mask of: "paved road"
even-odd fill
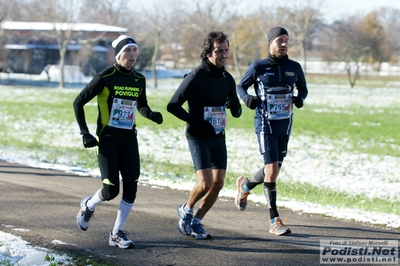
[[[89,229],[85,232],[78,229],[75,219],[82,196],[93,194],[101,185],[101,181],[95,178],[81,177],[63,172],[39,169],[0,161],[0,230],[18,235],[33,245],[49,248],[61,253],[74,254],[78,256],[90,256],[98,261],[112,265],[320,265],[319,241],[323,239],[335,240],[342,239],[400,240],[400,230],[390,229],[310,214],[303,214],[281,209],[280,214],[285,218],[293,233],[287,236],[276,236],[268,233],[268,217],[265,206],[248,205],[247,211],[241,212],[234,207],[233,198],[220,198],[203,221],[205,228],[214,235],[212,240],[196,240],[178,233],[176,227],[177,220],[176,207],[187,200],[188,192],[165,188],[140,186],[134,208],[125,226],[136,244],[136,249],[126,250],[108,246],[108,234],[113,224],[119,199],[102,204],[97,208]],[[66,244],[52,244],[52,240],[58,240]],[[29,229],[29,231],[16,231],[15,228]]]

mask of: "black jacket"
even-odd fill
[[[96,75],[77,96],[73,103],[76,119],[81,130],[88,130],[88,128],[85,120],[84,105],[97,96],[98,110],[97,128],[96,133],[98,136],[108,126],[113,99],[118,98],[137,101],[137,109],[141,115],[149,119],[150,117],[151,110],[147,103],[146,88],[146,81],[143,75],[133,70],[129,71],[123,68],[119,64],[115,64],[107,68]],[[131,130],[121,129],[113,129],[114,131],[118,131],[123,134],[135,134],[135,124]]]
[[[270,55],[269,57],[254,63],[250,66],[238,85],[237,88],[237,92],[243,101],[249,95],[248,92],[249,87],[254,86],[254,94],[258,96],[260,99],[256,108],[255,121],[255,131],[258,133],[262,132],[266,133],[281,134],[285,134],[290,135],[292,124],[292,115],[288,118],[279,120],[270,119],[266,110],[268,95],[275,94],[288,94],[293,96],[295,87],[298,91],[297,96],[305,100],[308,94],[308,91],[304,74],[301,65],[297,62],[291,60],[286,56],[280,59],[274,58]],[[261,98],[265,98],[265,100],[261,100]]]
[[[194,137],[193,129],[191,128],[195,120],[203,119],[204,107],[209,106],[225,106],[227,102],[229,102],[230,110],[233,117],[240,117],[242,110],[236,91],[236,84],[231,74],[226,71],[225,68],[218,68],[207,60],[203,60],[199,66],[186,75],[184,79],[173,95],[167,106],[168,111],[180,119],[187,122],[186,133],[187,137]],[[188,112],[182,106],[186,101],[188,104]]]

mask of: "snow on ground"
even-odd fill
[[[53,260],[59,262],[63,261],[64,262],[68,261],[69,258],[66,256],[53,253],[51,251],[44,248],[36,247],[32,247],[28,242],[17,236],[7,233],[0,231],[0,265],[33,266],[45,266],[50,265],[51,261],[47,262],[45,261],[46,255],[49,256],[49,260]],[[1,226],[7,226],[6,224]],[[16,230],[21,230],[19,229],[13,229]],[[57,243],[62,243],[58,241]]]
[[[321,188],[329,188],[355,195],[362,194],[372,198],[379,198],[400,202],[400,158],[392,156],[379,156],[354,152],[346,140],[336,141],[304,135],[297,135],[293,132],[289,145],[289,153],[286,158],[279,178],[288,182],[308,183]],[[353,89],[334,87],[318,88],[318,93],[313,94],[314,87],[310,86],[310,96],[305,103],[312,106],[315,112],[344,112],[350,114],[354,111],[354,106],[363,107],[367,101],[372,111],[379,112],[379,107],[387,105],[400,105],[400,89]],[[192,164],[183,133],[183,129],[166,129],[160,132],[155,132],[146,128],[138,128],[138,134],[141,156],[154,157],[154,160],[179,164]],[[251,177],[261,166],[262,160],[258,152],[257,143],[255,134],[235,129],[227,128],[228,166],[230,171]],[[318,213],[333,217],[353,220],[375,224],[385,223],[388,227],[396,228],[400,227],[400,217],[396,215],[371,212],[352,209],[340,209],[333,206],[322,206],[318,204],[296,201],[292,199],[278,198],[278,205],[300,212],[309,213]],[[16,263],[10,265],[50,265],[44,261],[47,250],[31,247],[28,243],[15,236],[0,232],[0,261],[9,260]],[[99,170],[78,169],[68,166],[72,159],[67,157],[58,159],[64,164],[54,164],[42,163],[40,159],[29,159],[29,152],[9,149],[3,149],[0,159],[13,162],[41,168],[53,169],[85,175],[99,176]],[[147,171],[145,167],[141,175],[141,183],[187,190],[194,186],[188,177],[187,182],[176,182],[176,177],[170,177],[166,174]],[[76,125],[61,125],[63,144],[80,147],[80,141],[76,135]],[[251,194],[248,199],[260,204],[265,204],[264,197]],[[227,189],[223,189],[220,196],[235,197],[236,191]],[[66,259],[58,255],[60,260]],[[21,128],[28,127],[25,123]]]

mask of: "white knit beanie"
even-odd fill
[[[118,60],[121,54],[126,48],[130,46],[134,46],[138,48],[138,46],[134,39],[132,37],[125,35],[120,35],[119,37],[112,42],[112,46],[115,50],[115,59]]]

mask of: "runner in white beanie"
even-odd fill
[[[146,77],[133,69],[138,57],[138,47],[134,39],[126,35],[122,35],[112,42],[112,46],[115,50],[115,58],[117,62],[96,74],[75,99],[73,104],[76,117],[82,137],[83,146],[88,149],[97,146],[97,156],[102,182],[102,188],[98,189],[94,194],[85,196],[81,200],[80,207],[76,217],[76,221],[79,228],[85,232],[88,228],[96,207],[104,202],[113,200],[122,192],[115,222],[109,233],[109,245],[125,249],[134,248],[135,244],[128,236],[127,232],[123,229],[126,221],[133,207],[136,197],[140,172],[140,159],[138,145],[136,122],[136,115],[137,111],[144,117],[158,124],[163,124],[163,117],[161,113],[151,109],[147,101],[146,88]],[[86,120],[84,106],[97,96],[98,113],[96,134],[97,138],[90,133]]]

